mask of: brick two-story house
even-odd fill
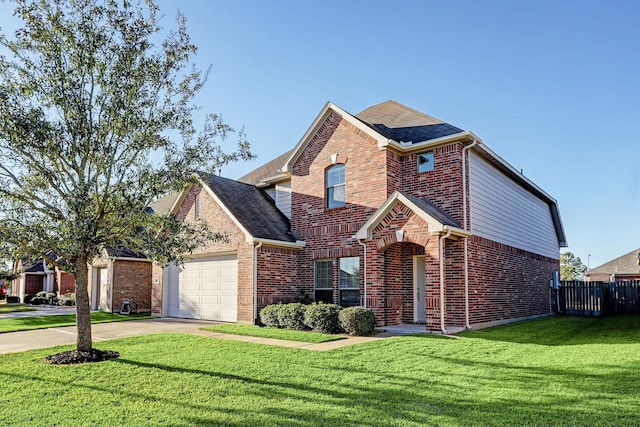
[[[344,306],[361,305],[374,310],[379,326],[412,323],[424,324],[428,330],[442,331],[490,324],[550,313],[549,281],[559,268],[559,248],[567,245],[556,201],[487,147],[478,136],[394,102],[388,101],[353,115],[328,102],[293,149],[237,181],[216,177],[184,191],[170,209],[187,221],[204,221],[228,233],[227,241],[204,246],[181,266],[154,270],[152,308],[157,314],[255,323],[260,308],[277,301],[291,301],[305,294],[318,301],[334,302]]]

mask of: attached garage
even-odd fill
[[[185,261],[183,266],[172,266],[166,269],[167,293],[166,297],[167,305],[167,316],[172,317],[237,322],[238,276],[238,262],[236,253],[231,255],[212,256],[190,259]]]

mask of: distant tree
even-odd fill
[[[210,239],[223,239],[223,234],[211,230],[204,224],[196,226],[181,222],[171,215],[149,215],[147,208],[152,201],[197,181],[194,171],[214,172],[229,162],[253,158],[242,131],[232,151],[223,150],[220,143],[234,132],[218,115],[208,115],[201,132],[195,130],[192,114],[197,108],[192,101],[208,77],[190,64],[190,58],[197,52],[187,33],[184,16],[177,14],[177,32],[163,33],[158,22],[158,7],[153,0],[134,2],[127,0],[14,0],[14,15],[24,23],[12,38],[0,33],[0,45],[7,53],[0,61],[0,254],[15,259],[26,257],[41,258],[72,273],[76,281],[77,351],[92,351],[88,288],[88,264],[108,247],[124,246],[161,262],[181,261],[183,255]]]
[[[561,280],[584,280],[584,275],[587,270],[587,266],[582,263],[581,259],[570,252],[565,252],[560,254],[560,276]]]

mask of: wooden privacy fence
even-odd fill
[[[558,290],[558,311],[571,315],[598,316],[625,313],[640,313],[639,295],[640,281],[606,282],[561,281]]]

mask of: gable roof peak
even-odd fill
[[[446,122],[409,107],[394,100],[388,100],[370,107],[355,115],[360,119],[374,124],[381,123],[385,121],[390,124],[395,124],[397,125],[388,127],[397,127],[410,125],[412,126],[434,124],[442,124]]]
[[[415,144],[457,134],[464,131],[441,120],[418,111],[392,100],[389,100],[368,108],[356,115],[355,117],[366,123],[378,132],[390,139],[402,143],[410,143]]]

